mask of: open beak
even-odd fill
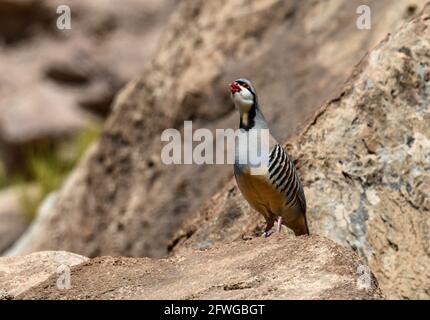
[[[235,82],[230,82],[229,84],[230,88],[230,92],[233,94],[237,93],[235,92],[240,92],[241,90],[240,86]]]

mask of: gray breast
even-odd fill
[[[248,172],[250,170],[267,167],[269,164],[270,149],[269,151],[270,139],[270,132],[266,129],[252,129],[248,131],[242,130],[240,134],[236,137],[235,150],[235,161],[234,166],[235,174],[240,174],[244,172]]]

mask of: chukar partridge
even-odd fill
[[[232,99],[240,114],[240,130],[250,133],[254,129],[259,136],[265,130],[269,136],[269,153],[266,157],[266,164],[258,174],[252,171],[252,165],[248,162],[239,161],[242,152],[249,154],[252,148],[257,148],[256,144],[244,143],[247,145],[240,145],[241,141],[236,143],[234,173],[238,187],[249,205],[265,217],[267,225],[263,233],[264,236],[270,236],[275,220],[277,220],[277,229],[279,233],[282,224],[293,230],[296,236],[300,235],[309,234],[306,216],[306,202],[304,192],[293,162],[284,149],[271,134],[267,123],[260,109],[255,89],[248,79],[239,79],[229,84]]]

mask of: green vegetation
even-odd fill
[[[34,217],[38,207],[47,194],[60,188],[61,185],[71,170],[75,167],[79,160],[94,140],[100,135],[101,127],[97,126],[88,128],[76,134],[70,139],[55,146],[47,143],[40,143],[27,149],[24,154],[24,162],[23,167],[19,174],[9,179],[0,178],[0,187],[15,185],[21,186],[22,196],[22,205],[26,219],[30,222]],[[38,193],[25,191],[29,189],[25,187],[29,184],[35,184],[39,189]]]
[[[0,162],[0,189],[4,188],[8,186],[8,179],[6,177],[6,171],[4,167],[4,164]]]

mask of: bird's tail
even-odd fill
[[[308,235],[310,235],[310,233],[307,220],[306,214],[304,214],[304,222],[307,236]]]
[[[306,217],[306,215],[302,215],[299,217],[294,221],[290,223],[289,224],[288,226],[293,230],[296,236],[305,235],[310,235]]]

